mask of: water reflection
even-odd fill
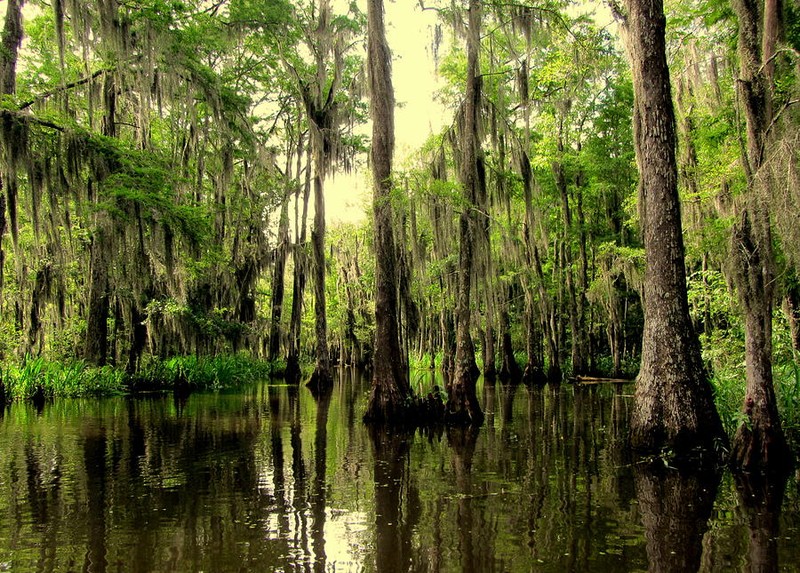
[[[0,567],[13,571],[642,571],[769,571],[799,567],[793,540],[800,531],[800,492],[781,483],[754,481],[746,476],[687,475],[665,468],[634,467],[625,446],[631,389],[627,387],[529,387],[498,384],[479,388],[487,423],[479,430],[437,428],[423,434],[371,433],[360,421],[370,382],[345,369],[330,395],[313,397],[303,386],[257,385],[238,393],[56,402],[41,410],[15,403],[0,419]]]
[[[788,478],[786,473],[771,474],[747,473],[738,473],[735,477],[736,488],[739,495],[740,506],[747,520],[749,531],[749,570],[753,572],[766,573],[779,571],[778,541],[780,537],[779,517]]]
[[[703,537],[708,528],[708,524],[720,480],[720,473],[713,471],[700,472],[684,471],[666,467],[663,463],[639,464],[634,471],[637,497],[645,530],[650,572],[695,572],[699,570],[703,551]]]
[[[324,572],[326,568],[325,537],[325,527],[327,503],[326,493],[327,463],[327,425],[332,393],[332,389],[328,388],[314,395],[317,406],[315,428],[314,451],[314,477],[310,502],[312,522],[311,530],[312,544],[314,556],[314,572]]]
[[[374,463],[375,535],[375,565],[378,570],[388,573],[392,573],[412,570],[413,557],[412,550],[412,536],[420,513],[419,496],[415,481],[408,471],[409,455],[412,436],[406,432],[395,432],[379,427],[370,427],[369,431],[372,444]]]

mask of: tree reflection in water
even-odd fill
[[[708,529],[708,524],[720,481],[720,472],[712,470],[704,471],[682,470],[666,467],[661,461],[650,464],[637,464],[634,471],[637,498],[644,527],[650,572],[698,572],[703,552],[703,536]]]
[[[332,394],[332,387],[315,390],[313,394],[317,404],[316,423],[314,446],[314,476],[310,501],[312,522],[311,529],[312,547],[314,555],[314,572],[324,572],[326,568],[325,531],[327,500],[327,484],[326,480],[327,468],[327,447],[328,441],[327,426]]]
[[[779,517],[788,478],[787,472],[765,474],[757,473],[736,473],[734,477],[740,502],[740,507],[746,518],[749,531],[749,566],[745,569],[753,572],[764,573],[779,571],[778,546],[779,532]]]
[[[51,403],[40,413],[28,405],[13,404],[0,421],[0,563],[12,563],[14,571],[366,571],[515,571],[554,573],[564,571],[756,571],[793,570],[800,562],[793,541],[800,532],[799,491],[759,476],[718,476],[634,466],[626,444],[631,387],[529,387],[497,384],[480,389],[486,415],[484,427],[372,434],[361,422],[369,381],[344,370],[332,394],[314,398],[306,387],[261,384],[236,392]]]
[[[390,428],[374,425],[368,429],[372,445],[373,455],[375,514],[375,563],[378,570],[387,573],[392,573],[411,570],[413,555],[411,538],[420,513],[418,492],[414,481],[408,471],[410,445],[414,434],[400,428]]]

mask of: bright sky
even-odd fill
[[[422,11],[414,0],[384,0],[386,14],[387,40],[393,55],[393,85],[398,106],[395,111],[395,134],[396,140],[395,167],[411,152],[421,146],[432,132],[438,132],[447,120],[445,110],[433,100],[437,82],[432,51],[433,29],[437,17],[434,11]],[[326,192],[326,219],[332,225],[343,222],[359,222],[366,216],[365,209],[372,194],[370,173],[365,169],[361,172],[346,176],[338,175],[328,181]],[[359,2],[360,8],[366,13],[366,6]],[[366,133],[371,133],[371,127],[367,126]]]

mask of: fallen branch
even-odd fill
[[[582,376],[580,375],[570,379],[578,383],[586,385],[608,383],[623,384],[636,382],[632,379],[615,378],[605,377],[600,377]]]

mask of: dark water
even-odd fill
[[[258,385],[236,394],[193,395],[181,402],[169,396],[57,402],[41,411],[15,404],[0,419],[0,571],[599,571],[799,571],[800,487],[794,474],[786,483],[737,482],[730,476],[683,475],[672,469],[633,466],[623,446],[631,393],[630,387],[482,388],[487,424],[477,432],[456,431],[430,435],[371,435],[359,421],[366,398],[367,384],[351,373],[343,372],[331,397],[317,402],[305,388]]]

